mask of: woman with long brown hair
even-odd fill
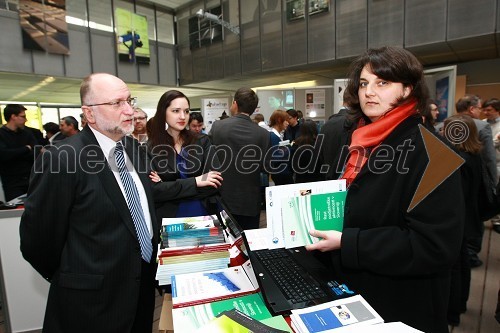
[[[148,144],[153,164],[158,176],[153,175],[152,179],[169,183],[167,194],[163,193],[160,200],[157,204],[157,218],[170,217],[181,217],[207,215],[207,211],[204,199],[217,193],[217,188],[222,184],[222,176],[216,169],[220,166],[212,148],[209,138],[205,135],[196,133],[187,129],[189,119],[190,105],[189,99],[181,92],[176,90],[170,90],[163,94],[158,103],[157,110],[153,119],[149,136]]]

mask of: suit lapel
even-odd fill
[[[109,165],[110,164],[106,162],[102,170],[98,171],[97,175],[103,187],[109,198],[115,207],[123,222],[135,238],[137,238],[134,224],[127,204],[123,194]],[[91,130],[89,128],[85,128],[81,134],[83,136],[82,140],[86,147],[89,153],[89,156],[95,156],[98,161],[106,161],[104,154],[95,137]]]
[[[145,191],[149,207],[148,208],[150,213],[153,233],[153,244],[157,244],[157,232],[158,228],[156,218],[154,203],[151,186],[152,180],[148,177],[151,172],[150,161],[147,157],[146,145],[139,145],[136,140],[129,137],[124,137],[124,144],[125,150],[130,160],[131,160]]]

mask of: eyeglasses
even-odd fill
[[[25,118],[26,120],[27,116],[25,115],[16,115],[19,117]]]
[[[147,117],[145,116],[141,117],[134,117],[134,121],[135,121],[142,120],[140,121],[147,119]]]
[[[115,108],[117,108],[125,106],[125,104],[127,104],[132,107],[134,107],[137,103],[137,97],[131,97],[125,100],[120,100],[103,103],[92,104],[84,105],[89,107],[96,106],[105,105],[109,105]]]

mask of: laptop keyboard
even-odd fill
[[[286,296],[292,303],[306,302],[322,298],[328,295],[320,288],[320,284],[315,280],[300,266],[299,266],[285,249],[274,249],[272,250],[264,250],[254,251],[254,253],[259,259],[264,266]]]

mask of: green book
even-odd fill
[[[283,226],[284,244],[286,248],[292,248],[315,243],[318,239],[309,235],[309,230],[331,230],[342,231],[343,227],[344,211],[345,201],[347,193],[345,190],[341,192],[317,194],[307,194],[299,196],[282,199],[282,216]]]
[[[172,310],[174,329],[175,332],[193,332],[199,328],[204,326],[214,319],[216,316],[225,311],[233,309],[240,311],[248,316],[257,320],[260,320],[272,317],[264,302],[260,293],[256,293],[211,303],[190,306],[181,308],[176,308]]]

